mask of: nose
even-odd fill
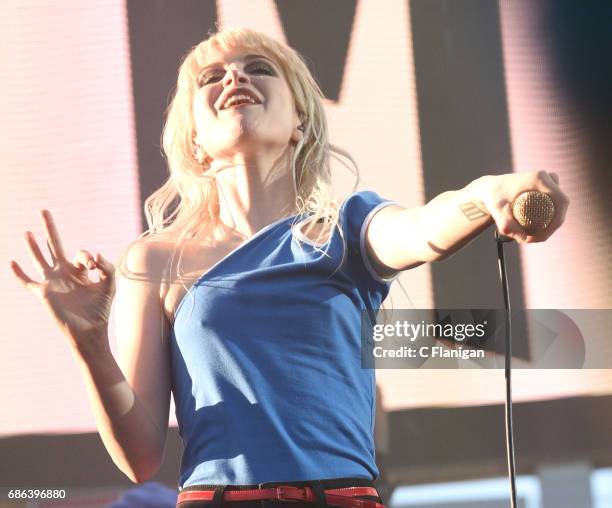
[[[248,83],[248,75],[241,70],[237,68],[229,68],[227,71],[223,81],[225,87],[229,86],[233,84],[235,86],[241,83]]]

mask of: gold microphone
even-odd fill
[[[515,219],[528,235],[533,235],[543,231],[550,225],[554,216],[555,212],[554,204],[549,195],[539,191],[526,191],[517,196],[512,204],[512,212]],[[499,242],[512,242],[513,238],[503,235],[495,228],[495,239]]]
[[[554,203],[550,196],[540,191],[528,191],[520,194],[512,203],[512,210],[514,218],[529,235],[536,234],[545,230],[551,223],[555,213]]]

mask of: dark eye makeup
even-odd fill
[[[221,80],[225,75],[225,70],[221,69],[210,69],[199,74],[196,80],[197,84],[201,87]],[[249,73],[253,74],[275,76],[276,73],[272,66],[263,60],[261,61],[257,61],[251,62],[245,66],[245,70]]]

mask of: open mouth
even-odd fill
[[[227,99],[223,105],[221,109],[226,109],[242,107],[242,106],[257,105],[261,103],[251,96],[246,94],[234,94]]]
[[[243,107],[257,105],[256,103],[246,102],[242,102],[240,103],[232,104],[228,106],[227,106],[223,109],[235,109]]]

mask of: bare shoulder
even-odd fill
[[[144,238],[136,239],[124,248],[120,255],[117,265],[117,275],[123,277],[134,280],[156,284],[161,284],[167,277],[175,244],[170,238],[158,237],[160,238]]]
[[[205,242],[193,241],[185,241],[179,242],[174,235],[167,234],[150,238],[146,237],[133,242],[124,249],[117,272],[130,281],[140,281],[129,285],[146,287],[148,293],[157,295],[162,308],[168,322],[173,325],[175,311],[190,286],[208,269],[234,247],[232,243],[219,243],[213,247]]]
[[[151,238],[147,237],[138,239],[128,245],[122,253],[117,272],[125,281],[122,285],[141,286],[140,294],[148,293],[152,299],[154,295],[168,323],[172,326],[174,318],[174,308],[184,292],[183,287],[185,283],[189,283],[189,277],[178,277],[175,273],[177,269],[177,260],[181,257],[176,240],[172,237],[167,235]],[[123,283],[118,280],[118,287]],[[189,254],[185,258],[190,259]]]
[[[170,248],[167,242],[145,238],[138,238],[124,247],[116,261],[116,302],[115,307],[117,327],[123,339],[130,343],[143,334],[143,329],[148,327],[150,322],[159,327],[160,320],[163,321],[163,281],[169,256]]]

